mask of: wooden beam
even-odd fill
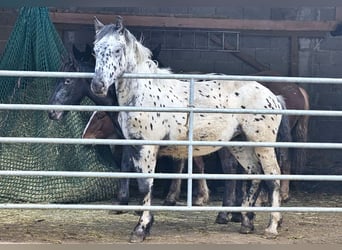
[[[295,21],[283,20],[279,21],[271,20],[259,20],[237,19],[193,18],[195,17],[153,16],[122,15],[125,25],[130,26],[155,27],[176,28],[194,28],[213,29],[236,30],[274,31],[322,31],[327,32],[333,30],[336,24],[336,21]],[[116,15],[103,14],[77,13],[50,12],[51,19],[55,23],[84,24],[93,25],[94,15],[101,21],[106,24],[107,23],[114,22]]]

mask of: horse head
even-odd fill
[[[94,51],[96,60],[94,77],[91,84],[91,88],[94,93],[100,96],[106,95],[108,90],[109,86],[113,85],[118,77],[119,77],[125,72],[127,63],[126,58],[126,46],[125,29],[122,23],[122,19],[118,18],[115,25],[113,24],[104,25],[95,17],[94,25],[96,33],[94,45]]]
[[[91,90],[97,95],[102,96],[106,95],[110,86],[115,84],[120,77],[125,73],[132,73],[141,62],[151,57],[151,51],[140,44],[136,39],[124,26],[122,22],[122,18],[118,17],[115,24],[103,25],[96,17],[94,23],[96,32],[94,46],[94,52],[96,61],[94,77],[91,84]]]
[[[58,78],[56,81],[55,88],[49,99],[49,104],[54,105],[71,105],[80,104],[81,100],[86,94],[87,88],[90,84],[89,79],[81,78],[75,78],[68,77],[64,78]],[[87,67],[83,67],[77,62],[73,56],[69,55],[68,57],[64,58],[60,71],[67,72],[84,72],[89,71],[92,69]],[[60,120],[68,112],[61,110],[49,110],[48,113],[49,118],[53,120]]]

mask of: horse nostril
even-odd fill
[[[52,110],[48,112],[48,115],[49,119],[53,120],[56,114],[57,113],[53,110]]]
[[[106,89],[104,81],[103,81],[99,79],[94,78],[91,83],[91,89],[93,93],[100,95],[104,95],[106,91]]]

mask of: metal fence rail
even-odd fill
[[[207,113],[248,113],[273,114],[324,116],[342,116],[342,111],[326,110],[282,110],[278,111],[272,110],[226,109],[194,108],[196,107],[178,108],[123,107],[93,106],[19,104],[0,104],[0,110],[48,110],[93,111],[97,110],[104,111],[135,111],[158,112],[189,112],[189,128],[190,132],[188,140],[183,141],[141,140],[99,139],[54,138],[10,137],[0,137],[0,143],[30,143],[65,144],[92,144],[141,145],[145,144],[156,145],[181,145],[189,147],[188,174],[158,174],[94,172],[32,171],[0,171],[0,176],[58,176],[104,178],[147,178],[151,177],[164,179],[177,178],[188,180],[188,198],[186,206],[146,206],[98,205],[72,204],[0,204],[0,209],[84,209],[123,210],[161,210],[184,211],[229,211],[233,212],[242,211],[267,212],[275,211],[286,212],[342,212],[342,207],[281,207],[277,208],[269,207],[223,207],[213,206],[193,207],[191,203],[192,191],[192,180],[196,179],[235,180],[246,180],[259,179],[264,180],[277,179],[281,180],[328,181],[342,181],[342,175],[268,175],[224,174],[192,174],[192,146],[251,146],[308,148],[342,149],[342,143],[318,143],[278,142],[245,142],[231,141],[227,142],[217,141],[194,141],[192,137],[193,114],[198,112]],[[328,84],[342,84],[342,79],[330,78],[278,77],[248,76],[224,75],[166,74],[126,74],[122,77],[133,78],[151,78],[174,79],[190,80],[190,105],[193,101],[193,88],[195,79],[226,80],[251,80],[269,82],[292,82]],[[62,77],[89,78],[93,77],[93,73],[57,72],[15,71],[0,70],[0,77]]]

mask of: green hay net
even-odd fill
[[[9,70],[58,71],[62,57],[66,52],[57,32],[50,19],[47,8],[25,8],[21,9],[13,30],[0,61],[0,70]],[[105,178],[53,177],[31,176],[0,176],[0,202],[59,202],[64,203],[94,201],[110,199],[115,195],[117,188],[116,179]],[[58,171],[118,171],[113,161],[106,160],[97,154],[98,150],[92,146],[86,145],[31,144],[13,143],[1,143],[0,148],[0,170],[35,170]],[[47,111],[40,111],[0,110],[0,137],[47,137],[80,138],[81,134],[89,116],[89,112],[69,112],[63,121],[52,121],[48,119]],[[46,104],[54,86],[54,78],[19,78],[0,77],[0,103],[23,104]]]

